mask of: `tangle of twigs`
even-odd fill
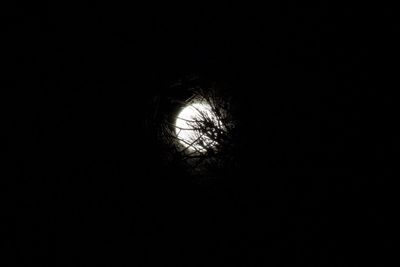
[[[235,150],[236,144],[235,123],[232,111],[232,107],[229,95],[215,86],[205,87],[196,86],[189,89],[191,95],[187,100],[169,99],[168,104],[173,104],[172,112],[168,113],[163,113],[158,110],[159,114],[158,118],[154,122],[158,124],[155,125],[156,135],[163,148],[165,160],[170,164],[177,164],[183,166],[193,174],[200,175],[216,175],[228,169],[232,169],[235,164]],[[198,115],[185,121],[186,128],[178,127],[176,123],[178,112],[188,106],[192,107]],[[190,131],[190,139],[182,139],[179,134],[182,131]],[[197,103],[207,107],[207,109],[200,109],[194,105],[192,105]]]

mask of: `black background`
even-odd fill
[[[13,262],[30,266],[87,263],[150,266],[360,266],[370,262],[383,267],[392,246],[391,229],[394,189],[391,183],[394,118],[393,113],[397,53],[396,34],[399,29],[391,9],[374,9],[327,4],[302,4],[296,1],[284,1],[262,7],[246,7],[239,5],[206,6],[200,3],[186,6],[155,5],[148,7],[114,3],[82,1],[76,5],[31,3],[29,7],[9,4],[1,9],[2,15],[2,100],[7,149],[6,170],[11,172],[2,178],[2,197],[9,223],[2,229],[13,236],[2,240],[12,252],[8,254]],[[168,86],[180,78],[194,73],[206,74],[230,84],[232,95],[239,100],[241,137],[245,145],[239,158],[240,169],[235,175],[196,184],[179,169],[165,167],[155,142],[149,133],[145,122],[155,96],[168,90]]]

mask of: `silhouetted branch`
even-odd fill
[[[190,118],[175,118],[166,116],[159,127],[159,133],[173,161],[179,164],[184,164],[195,172],[200,171],[210,171],[227,167],[235,159],[235,122],[232,115],[231,109],[230,98],[226,95],[222,94],[215,88],[201,88],[197,87],[191,89],[194,94],[185,101],[173,99],[170,101],[181,109],[190,106],[197,115]],[[185,126],[175,124],[178,119],[185,123]],[[206,108],[205,110],[196,105],[195,103],[203,104]],[[181,138],[184,131],[187,133],[188,138]]]

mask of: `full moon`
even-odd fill
[[[201,153],[205,152],[207,148],[215,146],[215,141],[212,140],[199,130],[199,126],[205,118],[210,119],[215,125],[219,125],[217,115],[212,111],[212,107],[208,103],[200,102],[194,102],[183,108],[180,112],[176,119],[175,128],[176,135],[181,145],[191,151],[196,151]]]

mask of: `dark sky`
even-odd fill
[[[1,230],[12,235],[6,241],[12,260],[20,264],[104,263],[150,266],[318,266],[360,266],[370,262],[381,263],[388,257],[393,242],[390,231],[394,194],[391,182],[393,162],[394,128],[393,104],[398,53],[395,38],[399,28],[390,8],[369,11],[356,7],[335,6],[331,4],[306,5],[296,1],[284,1],[261,8],[229,4],[221,6],[162,6],[142,7],[124,4],[82,1],[77,5],[50,4],[23,6],[10,4],[1,9],[2,61],[1,82],[7,150],[6,170],[12,174],[1,182],[8,221]],[[239,106],[241,131],[244,147],[239,158],[240,169],[232,176],[196,184],[178,168],[164,166],[162,157],[146,126],[147,114],[152,111],[152,100],[158,95],[170,95],[169,86],[181,78],[194,73],[227,83]]]

